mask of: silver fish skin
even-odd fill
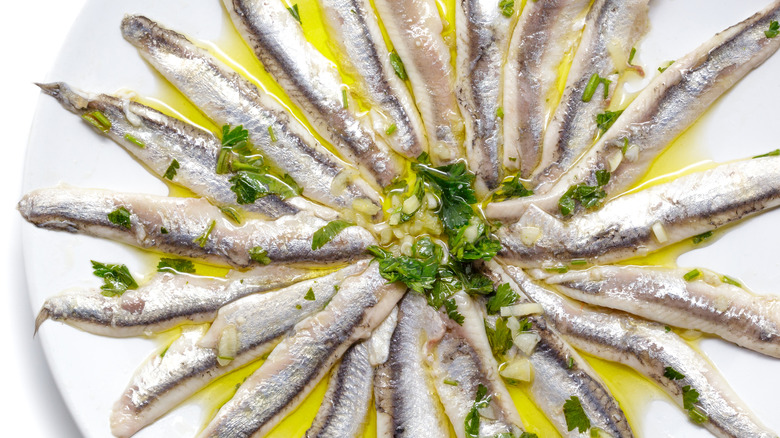
[[[125,337],[147,335],[164,331],[183,324],[194,324],[212,321],[222,306],[244,296],[288,286],[294,283],[319,276],[326,272],[280,266],[258,267],[246,272],[231,271],[225,278],[221,278],[165,272],[155,274],[150,281],[143,284],[137,289],[128,290],[118,297],[103,296],[98,288],[69,290],[49,298],[44,303],[36,319],[36,333],[45,320],[59,321],[94,334],[113,337]]]
[[[366,179],[384,188],[404,173],[402,160],[379,138],[361,123],[351,108],[355,108],[355,102],[350,103],[347,89],[334,65],[306,40],[300,25],[281,2],[274,0],[223,0],[236,28],[261,62],[266,70],[280,85],[295,104],[301,108],[316,131],[349,161],[357,165]]]
[[[627,419],[618,402],[595,371],[561,336],[553,326],[546,321],[543,315],[530,315],[524,318],[531,326],[531,331],[539,336],[539,342],[528,357],[533,371],[533,377],[528,387],[530,395],[535,404],[540,408],[562,436],[575,438],[581,436],[577,428],[570,430],[565,417],[563,407],[566,401],[573,396],[577,397],[592,426],[611,437],[634,437],[633,433]],[[519,297],[518,303],[527,303],[532,302],[523,292],[522,288],[505,271],[495,260],[486,263],[483,271],[492,280],[495,285],[508,284]],[[486,323],[494,328],[499,315],[488,315],[483,299],[481,307]],[[505,359],[510,363],[522,354],[514,345]]]
[[[503,15],[498,0],[457,0],[455,9],[457,42],[456,91],[464,118],[466,135],[465,146],[467,159],[476,175],[475,188],[478,195],[482,196],[498,187],[503,177],[503,170],[501,166],[502,148],[503,143],[499,113],[501,102],[501,79],[504,57],[507,52],[513,20]]]
[[[425,126],[431,160],[435,166],[448,164],[464,156],[461,143],[465,135],[463,121],[455,94],[455,73],[452,67],[450,51],[442,36],[443,24],[435,2],[431,0],[375,0],[374,4],[379,14],[396,51],[403,61],[414,95],[414,99]]]
[[[514,264],[530,267],[538,267],[581,258],[592,264],[604,264],[644,255],[660,248],[776,207],[780,204],[780,157],[774,156],[723,164],[712,169],[683,176],[671,182],[655,186],[611,200],[599,210],[564,222],[534,206],[530,207],[519,221],[499,229],[496,234],[504,245],[499,255]]]
[[[222,142],[210,132],[167,115],[145,105],[123,98],[102,94],[89,94],[73,88],[62,82],[38,85],[45,93],[53,97],[67,110],[82,116],[98,111],[110,121],[110,127],[105,131],[95,128],[96,132],[106,135],[138,159],[160,178],[165,179],[165,175],[175,159],[178,164],[175,175],[170,181],[208,199],[216,205],[235,207],[263,215],[272,219],[306,210],[326,219],[334,219],[336,215],[334,211],[299,197],[284,200],[278,195],[272,194],[259,198],[253,203],[238,205],[229,174],[221,175],[216,173],[217,162]]]
[[[588,13],[584,31],[567,78],[567,83],[560,102],[545,134],[541,162],[532,176],[538,193],[544,191],[541,184],[558,179],[594,142],[598,129],[596,122],[597,115],[607,110],[619,80],[619,72],[628,67],[628,58],[631,50],[648,28],[648,0],[596,0]],[[583,94],[594,73],[612,82],[608,85],[601,84],[588,102],[584,101]],[[607,87],[607,95],[604,99],[603,87]]]
[[[531,203],[550,213],[557,211],[558,200],[572,186],[578,184],[597,185],[596,172],[603,169],[611,172],[611,178],[604,188],[608,198],[618,195],[635,183],[646,173],[650,165],[669,143],[683,132],[721,95],[780,48],[780,38],[766,38],[765,32],[772,21],[780,20],[780,2],[774,1],[764,10],[742,22],[721,32],[689,54],[678,60],[652,81],[628,106],[609,130],[563,175],[541,194],[488,205],[485,214],[494,219],[507,221],[519,218]],[[626,154],[621,153],[627,139],[629,144]]]
[[[560,98],[557,87],[559,65],[563,62],[565,55],[576,48],[590,2],[586,0],[553,0],[540,2],[527,2],[512,34],[504,72],[503,119],[503,134],[504,138],[503,165],[510,171],[520,171],[520,177],[528,178],[541,161],[544,133],[550,116]]]
[[[534,282],[519,268],[509,265],[505,269],[529,297],[544,307],[546,318],[564,337],[573,347],[592,355],[629,366],[659,385],[682,409],[683,405],[683,387],[689,386],[699,392],[699,401],[693,405],[707,415],[708,420],[701,425],[718,437],[755,437],[772,438],[778,435],[767,429],[755,415],[737,396],[717,369],[672,331],[667,331],[664,325],[632,317],[624,313],[573,302]],[[686,376],[680,380],[672,380],[664,376],[667,366]]]
[[[251,295],[235,301],[221,308],[216,319],[207,331],[199,330],[197,335],[185,333],[168,348],[163,355],[155,353],[136,371],[126,389],[114,406],[111,417],[112,434],[121,437],[130,436],[151,423],[215,379],[255,360],[270,352],[283,335],[291,331],[296,323],[321,310],[335,294],[335,287],[350,276],[360,274],[369,264],[364,261],[323,277],[305,281],[272,292]],[[314,300],[305,299],[309,289],[314,294]],[[220,340],[226,345],[220,350]]]
[[[585,270],[571,271],[565,274],[551,275],[538,271],[531,273],[537,278],[541,278],[565,295],[582,302],[623,311],[669,325],[713,334],[743,347],[771,356],[780,358],[780,297],[754,295],[740,287],[723,282],[723,276],[699,268],[699,275],[687,282],[684,277],[692,269],[667,269],[656,267],[622,266],[598,266]]]
[[[390,284],[380,275],[377,265],[373,263],[363,274],[345,280],[336,294],[324,310],[298,323],[291,334],[274,349],[262,366],[245,381],[232,399],[221,408],[199,437],[222,437],[239,438],[264,435],[274,427],[285,415],[294,410],[351,345],[367,337],[390,313],[405,291],[405,287],[396,283]]]
[[[306,128],[287,112],[279,102],[181,34],[165,28],[143,16],[128,16],[123,19],[121,27],[123,37],[137,48],[141,56],[145,59],[217,125],[241,125],[248,130],[251,143],[279,170],[290,175],[303,189],[303,196],[337,209],[351,209],[355,202],[369,202],[378,208],[380,204],[378,193],[356,174],[356,170],[322,146]]]
[[[463,292],[459,292],[452,296],[456,302],[458,311],[465,318],[462,326],[444,314],[439,315],[445,322],[445,332],[435,347],[433,369],[435,387],[446,412],[458,438],[465,438],[465,420],[474,405],[479,385],[486,387],[490,402],[488,407],[480,416],[478,437],[491,437],[503,433],[510,433],[517,437],[523,432],[523,423],[498,371],[498,364],[493,356],[485,330],[482,315],[475,302]],[[457,385],[445,383],[455,381]]]
[[[368,0],[318,0],[331,36],[339,48],[343,62],[350,73],[357,78],[361,96],[366,98],[372,107],[370,113],[378,119],[373,121],[374,129],[395,152],[414,160],[423,152],[429,152],[422,120],[406,85],[395,72],[390,59],[390,52],[384,41],[377,16]],[[391,126],[395,127],[391,134],[386,134]]]
[[[427,300],[420,294],[410,291],[402,299],[399,306],[398,322],[392,335],[390,354],[386,362],[377,369],[375,380],[375,403],[377,411],[377,436],[381,438],[392,437],[449,437],[449,423],[437,395],[431,373],[429,357],[433,354],[433,346],[444,333],[444,325],[438,313],[428,305]]]
[[[58,187],[35,190],[25,195],[19,203],[18,210],[27,221],[41,228],[82,234],[109,239],[139,247],[187,257],[199,258],[209,262],[241,268],[262,264],[251,258],[250,251],[258,246],[265,250],[271,263],[304,263],[323,264],[341,262],[362,257],[366,247],[376,242],[369,232],[357,226],[347,228],[319,250],[311,250],[313,234],[327,222],[304,212],[270,221],[248,218],[240,225],[236,225],[224,216],[221,211],[204,199],[192,198],[175,198],[140,194],[118,193],[104,190]],[[130,215],[130,226],[112,223],[107,215],[124,207]]]

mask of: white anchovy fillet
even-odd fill
[[[296,408],[334,364],[353,343],[366,338],[391,312],[405,290],[401,285],[388,283],[379,273],[378,266],[374,263],[361,275],[349,278],[342,283],[339,290],[324,310],[298,323],[291,334],[274,349],[262,366],[243,383],[233,398],[220,409],[216,416],[199,436],[206,437],[245,438],[253,435],[261,436],[267,433],[287,414]]]
[[[672,331],[668,331],[663,325],[632,317],[625,314],[570,301],[535,283],[520,269],[513,266],[506,266],[507,273],[513,278],[529,297],[544,307],[545,316],[558,331],[576,348],[594,356],[628,365],[655,382],[670,395],[678,405],[683,406],[683,388],[688,386],[698,392],[699,398],[694,407],[709,418],[701,425],[720,437],[750,437],[773,438],[778,435],[768,430],[734,393],[718,370]],[[664,375],[668,366],[685,376],[679,380],[672,380]]]
[[[233,302],[220,309],[217,318],[205,334],[199,331],[197,335],[186,333],[161,355],[156,353],[135,373],[123,394],[114,406],[111,418],[112,433],[121,437],[129,436],[152,422],[215,379],[252,361],[270,352],[282,336],[291,330],[297,322],[321,310],[336,293],[336,287],[347,277],[361,273],[369,264],[364,261],[321,278],[305,281],[276,291],[249,296]],[[310,290],[314,299],[305,299]]]
[[[175,159],[177,165],[175,176],[169,179],[218,205],[238,207],[273,218],[296,213],[303,209],[327,219],[335,219],[335,212],[312,203],[301,197],[285,200],[274,193],[261,197],[251,204],[237,204],[236,195],[231,189],[230,174],[221,175],[216,173],[217,162],[222,142],[211,133],[136,102],[107,95],[91,95],[77,90],[62,82],[47,84],[38,84],[44,92],[58,100],[67,110],[83,116],[98,110],[111,124],[106,131],[95,129],[106,135],[141,161],[159,177],[163,178]]]
[[[673,326],[691,329],[718,335],[724,339],[755,351],[780,358],[780,298],[773,296],[761,296],[752,294],[740,287],[723,282],[723,277],[705,270],[677,269],[667,269],[652,267],[620,266],[598,266],[586,270],[574,271],[560,275],[550,275],[534,272],[534,276],[541,275],[545,282],[555,285],[558,291],[572,298],[591,304],[620,310]],[[692,272],[695,276],[688,280],[683,277]]]
[[[530,332],[539,335],[539,342],[528,357],[533,371],[533,377],[529,385],[529,392],[533,401],[547,416],[562,436],[577,437],[581,434],[576,428],[569,429],[563,410],[564,403],[573,396],[577,397],[593,428],[614,438],[634,436],[627,419],[617,401],[601,379],[588,363],[579,355],[541,315],[530,315],[524,318],[532,324]],[[517,303],[527,303],[531,302],[518,285],[497,262],[491,261],[486,264],[486,273],[496,285],[507,283],[520,297]],[[486,315],[486,323],[494,329],[498,315]],[[505,358],[509,364],[521,354],[515,345],[512,350],[516,355]],[[487,312],[483,304],[482,309],[483,313]]]
[[[330,32],[330,36],[338,46],[347,69],[359,80],[360,89],[371,105],[371,114],[379,113],[381,120],[374,120],[375,129],[397,153],[415,160],[422,152],[428,152],[423,123],[405,84],[396,74],[390,60],[390,52],[385,44],[378,20],[369,0],[318,0]]]
[[[396,325],[398,311],[396,307],[374,331],[368,340],[358,343],[349,348],[342,358],[340,363],[331,374],[325,396],[311,427],[305,434],[306,438],[319,437],[323,438],[362,437],[371,403],[374,378],[376,366],[382,364],[388,357],[391,337]]]
[[[274,97],[264,93],[253,84],[204,50],[191,43],[185,36],[162,27],[143,16],[128,16],[122,22],[122,33],[125,39],[139,49],[139,53],[217,125],[241,125],[248,130],[250,140],[275,167],[291,176],[303,189],[303,195],[313,200],[338,209],[351,209],[355,202],[369,202],[379,207],[379,195],[363,180],[350,175],[354,170],[317,142],[304,126],[294,119]]]
[[[425,126],[432,161],[434,165],[447,164],[464,156],[461,143],[464,137],[463,121],[455,94],[455,73],[451,63],[450,51],[442,36],[443,25],[434,0],[375,0],[374,3],[396,51],[402,60],[414,93],[414,98]]]
[[[503,144],[499,111],[501,104],[501,75],[504,59],[509,43],[512,19],[503,15],[498,0],[457,0],[455,9],[457,40],[457,94],[465,121],[466,135],[465,146],[467,158],[476,176],[475,188],[480,197],[498,187],[503,177],[501,162]]]
[[[130,289],[117,297],[105,297],[98,288],[69,290],[45,300],[36,320],[36,332],[45,319],[60,321],[94,334],[116,337],[139,336],[163,331],[182,324],[201,323],[213,320],[219,308],[230,302],[247,295],[279,288],[324,274],[324,272],[281,266],[258,267],[246,272],[231,271],[225,278],[221,278],[164,272],[155,274],[152,279],[136,289]]]
[[[512,35],[504,73],[503,120],[503,135],[504,141],[503,166],[512,171],[520,170],[521,177],[527,178],[540,162],[544,133],[548,120],[548,115],[560,99],[557,87],[559,67],[564,60],[566,53],[576,48],[580,32],[584,24],[582,17],[590,4],[590,0],[552,0],[546,1],[527,2]]]
[[[780,157],[774,156],[724,164],[709,170],[680,177],[672,182],[659,185],[614,199],[595,212],[578,216],[564,222],[534,206],[530,207],[519,221],[499,229],[496,234],[504,245],[499,255],[521,266],[545,266],[549,263],[582,259],[593,264],[604,264],[644,255],[657,249],[775,207],[780,206]]]
[[[392,336],[388,360],[378,368],[375,379],[375,401],[377,412],[377,436],[381,438],[390,437],[449,437],[448,420],[438,399],[432,377],[428,357],[432,355],[432,347],[443,335],[444,327],[439,315],[427,302],[421,294],[409,291],[404,297],[399,306],[398,322]]]
[[[445,333],[435,347],[433,370],[435,386],[446,413],[450,420],[458,438],[465,438],[465,421],[475,402],[479,385],[486,387],[490,402],[487,408],[480,411],[478,437],[491,437],[503,433],[509,433],[519,437],[523,430],[522,421],[512,400],[498,372],[498,364],[493,356],[485,330],[482,315],[475,302],[461,291],[453,296],[457,304],[457,310],[465,319],[462,326],[444,314],[440,317],[445,321]]]
[[[105,190],[59,187],[36,190],[24,195],[17,208],[27,221],[41,228],[72,232],[114,240],[135,246],[188,257],[193,257],[241,268],[263,263],[251,258],[250,252],[257,247],[266,252],[270,262],[295,262],[330,263],[360,258],[367,247],[375,242],[369,232],[357,226],[348,227],[317,251],[311,249],[313,234],[327,222],[304,212],[270,221],[248,218],[240,225],[236,225],[224,216],[220,210],[203,199],[193,198],[174,198],[140,194],[118,193]],[[123,208],[129,213],[129,226],[111,222],[108,215]]]
[[[768,8],[748,19],[716,35],[706,43],[673,64],[651,82],[624,111],[610,129],[575,164],[542,194],[488,205],[486,213],[491,218],[502,220],[517,219],[531,203],[548,212],[556,211],[558,201],[571,186],[579,184],[597,185],[596,172],[601,169],[611,172],[611,177],[604,189],[609,197],[617,195],[627,189],[645,174],[650,165],[669,143],[684,131],[721,95],[748,73],[762,63],[780,47],[780,38],[767,38],[765,34],[771,22],[780,20],[780,2],[775,1]]]
[[[598,130],[596,122],[597,115],[607,109],[618,85],[619,72],[629,66],[627,62],[631,50],[648,27],[648,0],[596,0],[590,10],[586,19],[585,29],[573,60],[561,101],[545,134],[543,145],[543,154],[539,168],[533,173],[536,184],[555,180],[573,164],[577,158],[592,145]],[[588,102],[584,102],[583,93],[594,74],[611,81],[609,85],[601,84]],[[608,88],[608,96],[604,98],[603,86]]]
[[[268,72],[281,86],[296,105],[303,110],[312,126],[345,157],[360,168],[364,177],[371,179],[384,188],[403,173],[403,164],[400,158],[390,150],[386,144],[363,125],[352,110],[354,102],[350,105],[346,87],[334,65],[306,40],[300,25],[279,0],[223,0],[226,8],[239,32]]]

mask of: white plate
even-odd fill
[[[164,85],[129,44],[120,37],[119,23],[125,13],[141,13],[201,40],[219,40],[229,23],[218,0],[140,0],[117,2],[91,0],[79,17],[48,80],[64,81],[93,92],[112,92],[126,87],[146,96],[159,95]],[[122,191],[167,194],[166,187],[108,139],[100,137],[52,99],[42,95],[31,133],[24,183],[24,191],[63,183]],[[109,437],[109,411],[138,365],[157,347],[152,341],[141,339],[111,339],[90,335],[61,324],[47,322],[38,334],[57,384],[85,437]],[[692,141],[687,142],[702,157],[723,161],[764,153],[780,146],[777,135],[777,113],[780,100],[780,56],[776,56],[733,87],[693,129]],[[126,263],[137,278],[153,271],[150,255],[119,244],[87,237],[23,227],[24,255],[33,311],[37,312],[46,298],[69,287],[98,285],[90,270],[90,259]],[[713,35],[764,7],[766,0],[656,0],[651,3],[651,31],[638,48],[637,60],[653,76],[656,67],[683,55]],[[757,293],[776,294],[780,278],[780,259],[775,248],[780,247],[779,211],[767,213],[731,228],[712,244],[684,255],[678,260],[681,266],[703,266],[738,278]],[[780,392],[780,362],[713,339],[706,339],[700,345],[726,377],[737,394],[774,430],[780,431],[776,397]],[[642,409],[643,415],[635,419],[641,436],[707,437],[709,433],[691,424],[683,412],[664,400],[653,400]],[[193,437],[206,417],[196,405],[178,409],[137,436]]]

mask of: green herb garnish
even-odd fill
[[[271,143],[272,142],[276,142],[277,140],[277,138],[273,130],[272,124],[268,126],[268,131]]]
[[[168,258],[161,258],[157,266],[157,272],[166,272],[195,273],[195,267],[193,262],[184,259]]]
[[[752,157],[755,158],[760,158],[774,156],[780,156],[780,149],[776,149],[776,150],[760,155]]]
[[[462,325],[465,320],[464,316],[458,312],[458,308],[457,304],[454,299],[449,299],[444,301],[444,307],[446,311],[448,316],[454,321],[460,325]]]
[[[254,246],[249,252],[250,259],[261,264],[266,265],[272,262],[270,258],[269,258],[266,250],[259,246]]]
[[[769,38],[773,38],[777,37],[780,32],[780,23],[777,22],[779,21],[772,20],[770,23],[769,30],[768,30],[764,32],[766,37]]]
[[[525,187],[520,180],[520,175],[518,174],[512,178],[503,182],[501,188],[494,193],[492,197],[492,201],[500,201],[512,198],[532,196],[533,191]]]
[[[591,427],[591,423],[584,410],[578,397],[573,395],[571,398],[565,401],[563,408],[568,430],[571,431],[576,428],[581,433],[585,432]]]
[[[598,127],[602,134],[606,132],[615,122],[621,114],[622,114],[623,110],[619,110],[617,111],[606,111],[596,116],[596,122]]]
[[[693,244],[698,244],[708,239],[713,235],[713,231],[709,231],[695,236],[692,239]]]
[[[346,88],[342,88],[342,104],[344,109],[348,109],[348,101],[347,90]]]
[[[200,236],[196,237],[193,241],[203,248],[206,244],[211,233],[216,225],[216,221],[212,220],[209,224],[207,228]]]
[[[240,214],[235,208],[227,206],[222,206],[224,207],[219,207],[220,211],[226,216],[231,219],[234,223],[239,224],[241,224],[242,220]]]
[[[311,247],[312,250],[316,250],[321,248],[330,241],[343,230],[354,225],[353,223],[342,220],[335,220],[330,222],[316,231],[313,236]]]
[[[145,148],[145,144],[140,140],[128,133],[124,134],[124,139],[131,143],[132,143],[141,148]]]
[[[444,383],[451,386],[458,386],[458,382],[454,380],[446,379],[444,379],[443,382]]]
[[[121,296],[127,289],[137,289],[138,285],[130,273],[126,265],[112,264],[105,264],[91,260],[94,275],[103,279],[104,283],[101,287],[101,294],[108,297]]]
[[[691,281],[697,278],[701,275],[701,271],[697,269],[693,269],[685,274],[683,277],[685,281]]]
[[[512,347],[513,343],[511,330],[506,325],[506,320],[503,318],[496,318],[495,329],[491,328],[486,320],[484,323],[487,336],[494,357],[501,357]]]
[[[491,396],[487,395],[487,387],[479,383],[474,403],[464,421],[466,438],[475,438],[479,437],[479,429],[480,419],[479,410],[488,407],[491,400]]]
[[[502,118],[504,117],[504,113],[503,108],[502,106],[499,106],[496,111],[496,115],[498,118]]]
[[[665,72],[675,61],[668,61],[666,66],[664,67],[659,67],[658,70],[661,73]]]
[[[396,131],[397,127],[398,126],[394,123],[393,123],[385,130],[386,135],[391,135]]]
[[[314,293],[313,288],[310,287],[304,297],[305,300],[312,301],[316,300],[315,294]]]
[[[393,69],[398,77],[402,80],[407,80],[408,76],[403,62],[399,55],[394,51],[389,54],[390,63]]]
[[[513,15],[514,11],[514,0],[501,0],[499,3],[499,8],[504,16],[506,17],[510,17]]]
[[[302,24],[301,18],[300,17],[298,4],[297,3],[292,6],[293,7],[287,7],[288,10],[295,20]]]
[[[611,80],[604,78],[600,77],[598,73],[593,73],[588,82],[583,93],[582,100],[584,102],[589,102],[592,98],[600,84],[604,84],[604,89],[603,98],[607,99],[609,95],[609,85],[611,84]]]
[[[173,180],[177,173],[177,171],[180,167],[180,163],[175,159],[173,159],[171,163],[164,173],[163,177],[169,180]]]
[[[110,121],[102,112],[98,111],[93,111],[93,112],[82,114],[82,118],[96,128],[105,133],[108,132],[112,125]]]
[[[721,280],[724,283],[736,286],[741,288],[742,286],[740,282],[730,276],[724,275]]]
[[[636,53],[636,49],[637,48],[633,47],[632,48],[629,55],[628,61],[628,65],[633,65],[632,63]]]
[[[501,307],[509,306],[519,299],[519,295],[511,288],[509,284],[505,283],[498,286],[495,293],[488,301],[486,307],[489,314],[495,314],[499,312]]]
[[[672,380],[681,380],[685,378],[685,375],[682,374],[675,370],[674,368],[670,367],[665,367],[664,376],[669,379]]]
[[[115,225],[130,229],[132,225],[130,213],[126,207],[122,206],[117,209],[111,212],[107,215],[108,220]]]

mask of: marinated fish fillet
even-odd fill
[[[436,394],[428,357],[433,354],[432,347],[443,335],[444,327],[440,317],[421,294],[409,291],[404,297],[399,306],[398,322],[391,338],[390,354],[386,362],[377,369],[375,380],[375,401],[377,412],[377,436],[381,438],[386,437],[449,437],[448,420]]]
[[[761,296],[752,294],[740,287],[724,282],[724,277],[705,270],[677,269],[631,266],[598,266],[586,270],[574,271],[559,275],[548,275],[542,272],[532,274],[555,286],[558,291],[574,299],[591,304],[620,310],[673,326],[696,330],[717,335],[724,339],[755,351],[775,357],[780,357],[780,298],[773,296]]]
[[[521,353],[517,346],[513,346],[506,358],[507,365],[521,357],[530,362],[533,376],[528,387],[531,398],[553,424],[561,435],[567,437],[582,436],[577,428],[570,428],[564,413],[564,404],[572,397],[577,397],[583,410],[590,421],[592,427],[612,437],[634,437],[627,419],[617,401],[601,379],[588,363],[575,351],[545,319],[542,315],[530,315],[522,318],[532,325],[529,332],[538,336],[538,342],[530,354]],[[513,279],[504,270],[496,261],[486,262],[485,272],[495,285],[508,284],[520,298],[516,303],[528,303],[532,302]],[[489,315],[483,304],[482,310],[489,325],[494,329],[499,315]]]
[[[721,437],[775,437],[776,433],[769,431],[733,392],[717,369],[672,331],[668,331],[663,325],[632,317],[625,314],[570,301],[535,283],[519,268],[507,265],[505,269],[529,297],[544,307],[546,318],[574,347],[594,356],[628,365],[656,383],[669,394],[677,404],[684,407],[683,394],[693,389],[699,394],[698,401],[689,406],[691,416],[706,415],[707,420],[701,424],[715,435]],[[685,376],[678,380],[669,379],[667,367]]]
[[[539,267],[554,263],[582,259],[593,264],[605,264],[643,255],[669,245],[780,205],[780,157],[774,156],[724,164],[709,170],[684,176],[673,181],[620,197],[608,202],[600,210],[573,218],[564,222],[534,206],[530,207],[518,221],[495,232],[504,245],[499,255],[517,265]]]
[[[224,405],[199,437],[227,437],[234,438],[264,435],[269,431],[301,402],[344,352],[355,342],[366,338],[387,317],[406,289],[398,284],[387,284],[374,262],[362,275],[349,278],[342,283],[339,290],[324,310],[298,323],[291,334],[275,348],[261,367],[245,381],[231,400]]]
[[[226,304],[247,295],[279,288],[322,275],[327,272],[281,266],[268,267],[258,267],[246,272],[231,271],[225,278],[221,278],[164,272],[155,274],[150,281],[135,289],[129,289],[120,296],[110,297],[102,295],[99,289],[80,289],[70,290],[45,300],[36,320],[36,331],[46,319],[62,322],[94,334],[116,337],[140,336],[164,331],[182,324],[196,324],[213,320],[218,310]]]
[[[440,316],[445,322],[445,332],[435,347],[433,369],[435,387],[458,438],[466,437],[465,421],[475,404],[480,386],[486,388],[487,406],[480,410],[478,437],[492,437],[498,434],[509,433],[518,436],[523,432],[522,422],[515,406],[498,372],[498,365],[493,356],[485,331],[482,315],[474,301],[461,291],[453,296],[457,304],[457,310],[465,318],[462,326],[444,314]]]
[[[358,165],[365,178],[376,181],[379,186],[384,187],[403,174],[403,162],[386,145],[364,126],[352,111],[347,90],[334,65],[306,40],[300,25],[279,0],[224,0],[224,4],[239,32],[268,72],[278,82],[295,104],[303,110],[312,126],[348,160]]]
[[[442,20],[438,13],[436,3],[432,0],[375,0],[374,4],[379,14],[396,51],[402,60],[414,93],[414,100],[424,123],[432,161],[435,166],[448,164],[464,156],[461,143],[464,137],[463,121],[455,94],[455,73],[451,64],[450,51],[442,36],[443,28]]]
[[[422,152],[429,152],[422,121],[410,93],[405,84],[396,74],[391,63],[390,52],[384,41],[377,17],[369,0],[319,0],[325,20],[329,28],[331,37],[338,46],[347,69],[356,77],[363,95],[371,105],[370,114],[377,119],[373,121],[375,131],[382,136],[389,146],[398,153],[410,159],[416,159]]]
[[[527,2],[512,35],[504,72],[503,119],[504,148],[503,153],[503,165],[510,171],[520,171],[521,177],[528,178],[541,161],[543,139],[548,117],[559,100],[557,85],[559,68],[567,53],[575,49],[584,23],[583,17],[591,2],[587,0],[553,0],[549,1]]]
[[[190,198],[175,198],[138,194],[117,193],[105,190],[59,187],[35,190],[25,195],[19,203],[18,210],[27,221],[41,228],[77,233],[109,239],[139,247],[189,257],[200,258],[210,262],[242,268],[260,264],[306,262],[322,264],[349,260],[362,257],[366,247],[374,243],[374,239],[368,231],[356,226],[348,227],[317,251],[311,249],[313,234],[327,222],[304,212],[270,221],[248,218],[240,225],[235,225],[218,209],[204,199]],[[125,222],[111,220],[110,214],[125,211]]]
[[[159,177],[174,182],[209,200],[216,205],[239,207],[246,210],[262,214],[272,219],[306,210],[326,219],[334,219],[336,213],[300,197],[285,199],[274,193],[259,198],[253,203],[239,205],[235,194],[231,189],[230,174],[216,174],[217,162],[222,145],[220,140],[211,133],[126,98],[120,98],[103,94],[95,95],[79,91],[62,82],[38,85],[44,92],[58,100],[64,108],[89,119],[96,110],[109,121],[108,128],[95,130],[110,138],[138,159]],[[166,178],[175,161],[174,175]]]
[[[457,76],[456,91],[465,121],[466,138],[465,143],[466,155],[472,170],[476,175],[475,188],[479,196],[483,196],[488,192],[497,188],[503,177],[501,162],[503,143],[500,118],[501,94],[501,75],[505,55],[508,49],[512,19],[503,15],[499,0],[456,0],[455,7],[457,42]]]
[[[647,29],[649,0],[595,0],[586,18],[585,29],[573,60],[561,101],[544,136],[541,164],[533,175],[537,193],[545,190],[538,185],[556,180],[592,145],[598,131],[596,116],[607,109],[618,85],[619,73],[627,67],[630,52]],[[595,75],[609,81],[600,84],[591,97],[585,94]]]
[[[279,102],[205,51],[192,43],[183,35],[167,29],[143,16],[127,16],[122,22],[122,33],[125,39],[135,46],[143,57],[194,104],[218,125],[242,126],[249,131],[249,139],[275,167],[291,176],[303,190],[303,195],[313,200],[338,209],[351,209],[355,203],[369,203],[379,209],[379,195],[362,179],[353,175],[354,170],[317,142],[307,129],[293,118]]]
[[[770,6],[752,17],[716,35],[710,40],[673,64],[651,82],[624,111],[612,126],[576,164],[542,194],[488,205],[486,213],[489,217],[500,220],[518,219],[529,205],[533,204],[547,212],[556,212],[559,199],[573,186],[578,184],[597,185],[596,173],[600,170],[612,172],[609,181],[603,188],[608,197],[616,196],[638,181],[646,172],[650,165],[669,143],[683,132],[721,95],[739,80],[778,50],[780,38],[768,38],[765,34],[771,22],[780,20],[780,2],[774,1]]]
[[[292,330],[296,323],[321,310],[335,295],[337,287],[348,277],[359,274],[366,269],[368,262],[363,261],[321,278],[304,281],[276,291],[245,297],[223,307],[208,331],[198,330],[196,334],[185,333],[168,348],[163,355],[155,353],[133,376],[126,390],[114,406],[111,418],[112,434],[122,437],[130,436],[151,423],[215,379],[255,360],[270,352],[284,334]]]

